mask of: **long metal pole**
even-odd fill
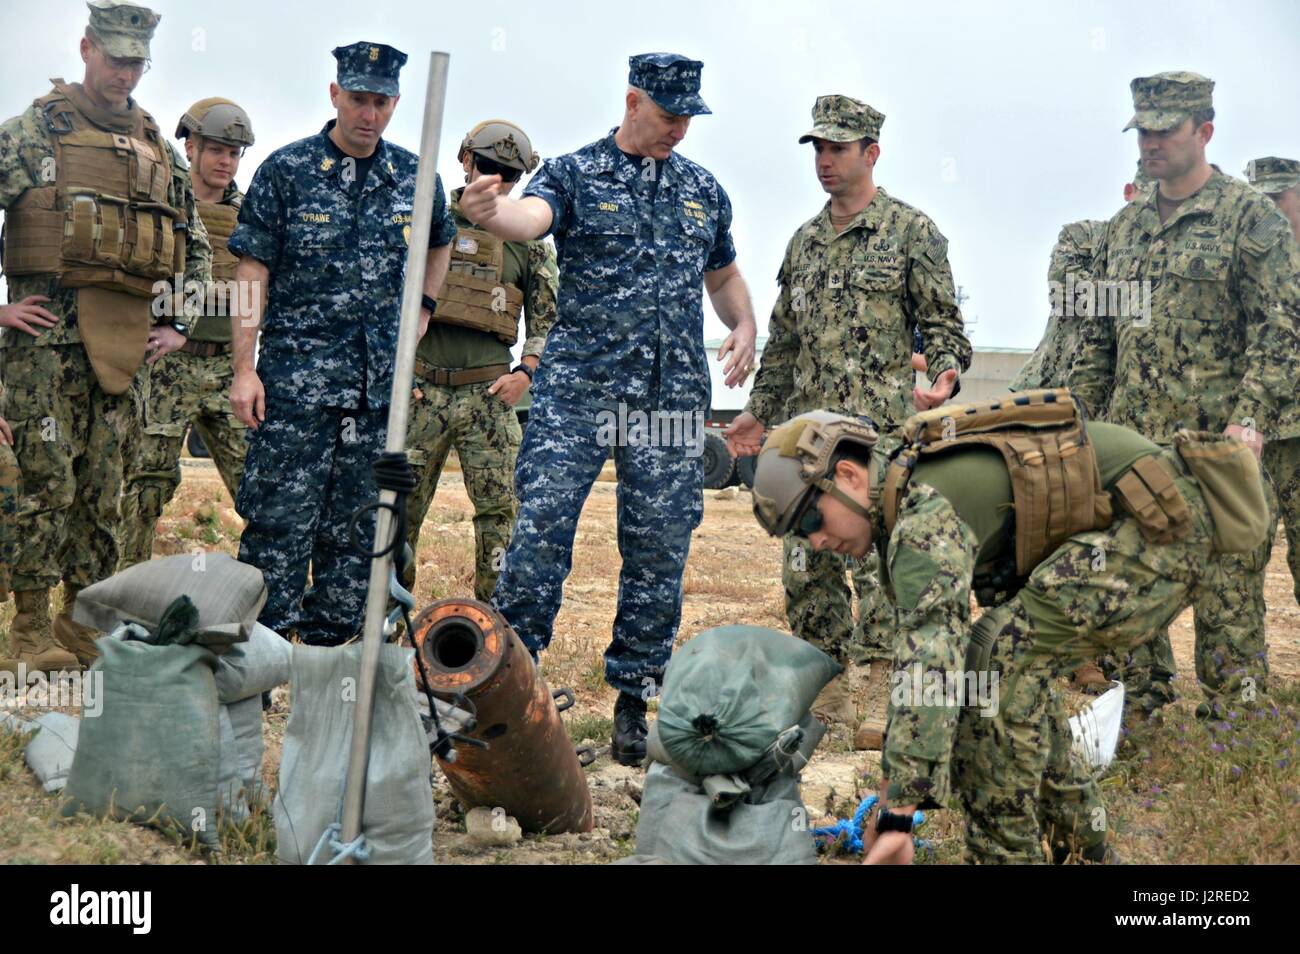
[[[407,259],[396,360],[387,428],[386,451],[404,451],[427,256],[436,187],[436,170],[450,56],[445,53],[431,52],[414,205]],[[388,584],[392,563],[391,554],[372,560],[364,627],[360,680],[343,807],[342,840],[349,843],[360,836],[378,664],[384,640],[383,627],[388,598]],[[389,543],[393,526],[392,514],[386,509],[379,509],[373,550],[378,551]],[[382,490],[379,501],[392,506],[396,498],[395,492]]]

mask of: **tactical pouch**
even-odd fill
[[[1136,519],[1143,537],[1149,541],[1162,544],[1185,538],[1190,530],[1191,517],[1185,501],[1170,474],[1155,456],[1146,456],[1138,460],[1113,486],[1112,494],[1121,506]]]
[[[84,287],[77,291],[77,322],[82,342],[101,388],[108,394],[117,395],[126,392],[145,355],[152,318],[150,301],[144,298],[98,287]]]
[[[1175,434],[1174,446],[1200,487],[1214,526],[1214,551],[1219,554],[1248,553],[1260,546],[1268,535],[1269,515],[1262,475],[1253,451],[1239,440],[1208,432],[1195,432],[1184,429]]]
[[[519,316],[523,306],[523,293],[518,287],[503,283],[504,250],[502,241],[490,233],[475,229],[460,229],[453,243],[449,270],[443,287],[438,294],[438,308],[433,317],[434,321],[457,325],[492,334],[507,344],[513,345],[517,338]]]

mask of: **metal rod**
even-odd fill
[[[404,451],[426,263],[436,187],[436,170],[450,56],[445,53],[431,52],[410,238],[408,248],[397,351],[386,436],[386,452]],[[384,639],[383,632],[392,555],[372,560],[363,634],[363,646],[354,725],[343,806],[342,838],[345,843],[355,840],[361,832],[377,670]],[[378,551],[388,545],[393,526],[392,514],[386,509],[379,509],[373,551]],[[381,491],[380,502],[391,506],[397,497],[391,490]]]

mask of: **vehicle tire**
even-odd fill
[[[715,434],[706,432],[702,457],[704,473],[704,488],[709,489],[720,489],[728,485],[733,471],[733,461],[727,450],[725,442]]]
[[[736,461],[736,471],[739,481],[747,488],[752,489],[756,468],[757,455],[739,457]]]
[[[199,434],[195,428],[190,428],[187,440],[187,448],[191,456],[195,458],[210,458],[210,455],[203,442]]]

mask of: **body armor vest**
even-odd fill
[[[234,279],[239,258],[229,251],[228,242],[238,222],[239,205],[212,203],[196,200],[196,206],[199,217],[206,227],[212,250],[212,276],[214,280],[225,281]]]
[[[486,231],[468,228],[460,228],[453,242],[449,271],[445,283],[438,296],[438,307],[432,320],[465,327],[493,334],[508,345],[513,345],[517,339],[519,316],[523,306],[524,293],[517,286],[503,283],[504,248],[502,240]]]
[[[154,283],[184,271],[186,214],[167,204],[171,180],[170,152],[153,119],[145,112],[139,135],[107,130],[96,125],[71,101],[67,87],[57,83],[55,91],[35,101],[45,118],[53,146],[53,184],[27,190],[6,213],[3,271],[10,275],[53,275],[66,288],[94,287],[149,298],[155,297]]]
[[[1081,411],[1067,389],[1025,392],[989,402],[944,406],[912,416],[903,426],[904,445],[887,467],[881,499],[883,521],[891,534],[914,466],[919,459],[978,444],[994,448],[1002,454],[1011,480],[1014,511],[1015,575],[1024,578],[1069,537],[1077,533],[1109,526],[1113,518],[1110,495],[1102,486],[1094,448],[1088,440]],[[1170,489],[1174,483],[1165,475]]]

